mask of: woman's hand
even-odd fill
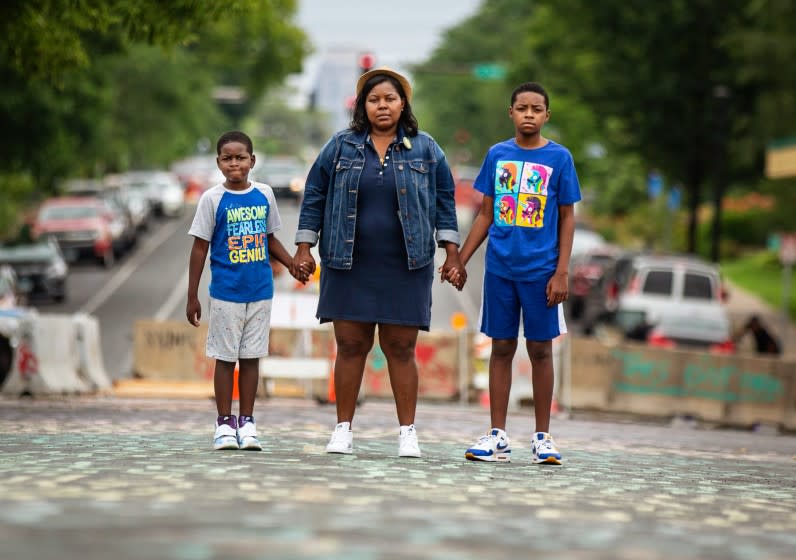
[[[291,274],[298,280],[304,283],[306,283],[315,271],[316,265],[314,258],[310,251],[310,247],[308,243],[299,243],[296,253],[293,258],[293,262],[291,268]]]
[[[445,262],[442,267],[439,268],[441,282],[447,281],[451,283],[457,290],[461,291],[466,283],[467,277],[467,271],[459,258],[458,251],[453,254],[448,254]]]

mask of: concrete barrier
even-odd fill
[[[112,385],[104,365],[100,341],[99,321],[94,317],[87,314],[82,313],[73,315],[79,360],[78,374],[93,390],[109,390]]]
[[[42,395],[89,392],[90,387],[78,376],[79,355],[75,325],[71,316],[53,314],[41,315],[31,311],[23,317],[19,324],[19,329],[15,347],[15,357],[12,369],[3,386],[3,393],[15,395],[27,394]]]
[[[205,381],[213,378],[213,361],[205,357],[205,345],[207,334],[207,325],[203,324],[197,328],[183,321],[138,320],[134,325],[133,346],[133,370],[136,377],[147,379],[194,381]]]
[[[459,342],[456,333],[428,332],[421,332],[418,337],[416,348],[416,356],[419,378],[418,394],[421,399],[429,399],[450,400],[458,397],[460,389],[459,370]],[[367,359],[362,392],[367,396],[384,397],[392,397],[392,393],[386,359],[379,345],[375,344]],[[469,367],[463,371],[469,371]]]
[[[796,427],[796,363],[772,358],[718,355],[697,352],[657,349],[642,345],[628,344],[606,345],[594,339],[572,337],[571,367],[567,373],[572,408],[579,408],[632,413],[662,417],[687,415],[705,420],[737,426],[748,426],[758,423],[769,423],[791,428]]]

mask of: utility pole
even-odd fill
[[[713,145],[715,168],[714,167],[713,214],[711,237],[711,261],[718,263],[721,258],[721,235],[722,203],[727,181],[729,130],[729,116],[731,96],[731,90],[726,85],[716,85],[713,90],[714,121],[715,120],[713,139]]]

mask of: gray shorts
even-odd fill
[[[247,303],[239,303],[220,300],[210,297],[209,321],[206,348],[206,353],[208,357],[230,362],[235,362],[239,359],[250,359],[268,356],[269,337],[272,303],[271,299]]]

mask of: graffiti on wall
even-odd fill
[[[784,394],[784,386],[781,380],[766,372],[746,371],[732,364],[718,364],[710,360],[697,360],[674,364],[668,359],[652,359],[640,352],[614,350],[611,355],[622,362],[621,375],[614,382],[614,390],[619,392],[702,398],[727,402],[772,403],[777,402]]]

